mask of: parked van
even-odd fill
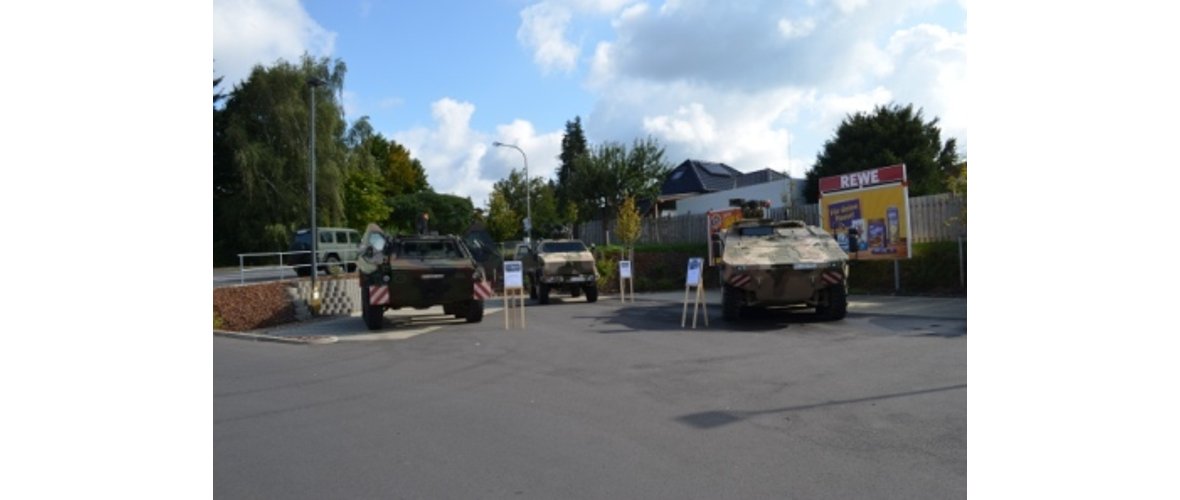
[[[317,262],[319,269],[331,274],[340,274],[344,272],[352,272],[355,268],[355,262],[361,242],[361,236],[358,231],[348,228],[326,227],[318,227],[319,238]],[[296,231],[291,246],[291,251],[301,251],[310,252],[311,248],[310,229],[304,228]],[[291,262],[299,276],[308,276],[310,272],[310,253],[292,255]]]

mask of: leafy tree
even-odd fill
[[[955,195],[962,199],[962,207],[959,215],[953,218],[953,220],[960,223],[965,227],[967,223],[967,162],[965,161],[955,167],[957,172],[947,179],[948,189]]]
[[[530,180],[527,201],[526,196],[525,179],[522,171],[513,169],[507,178],[497,181],[493,186],[493,193],[499,193],[513,213],[518,217],[517,229],[508,234],[507,239],[524,239],[523,219],[529,212],[530,204],[533,226],[533,236],[539,238],[549,238],[553,230],[564,222],[558,216],[555,184],[535,177]]]
[[[430,230],[443,234],[462,234],[473,223],[474,209],[471,199],[452,195],[435,193],[430,190],[400,195],[389,198],[385,201],[390,209],[388,217],[381,226],[388,232],[410,233],[414,230],[417,217],[424,212],[428,213],[430,218]]]
[[[566,121],[566,128],[562,141],[562,149],[559,157],[560,164],[557,170],[557,182],[555,191],[557,202],[558,213],[564,216],[570,213],[569,207],[577,205],[572,202],[573,193],[570,186],[580,160],[589,156],[589,152],[586,139],[581,125],[580,116],[576,116],[573,122]],[[565,223],[577,222],[575,218],[563,218]]]
[[[572,199],[579,200],[578,213],[584,218],[598,216],[604,219],[611,219],[626,196],[633,196],[637,199],[653,199],[657,196],[664,177],[671,167],[663,159],[664,150],[655,139],[649,138],[635,141],[630,149],[619,143],[610,142],[597,146],[590,156],[574,161],[577,165],[571,178]]]
[[[912,104],[903,107],[898,105],[876,107],[872,114],[858,113],[846,117],[838,128],[834,137],[826,142],[813,167],[808,172],[804,194],[810,204],[818,201],[818,182],[820,178],[901,163],[906,164],[910,195],[919,196],[946,191],[945,178],[953,173],[955,164],[959,161],[955,139],[949,139],[943,144],[937,118],[924,122],[921,109],[915,112]]]
[[[619,209],[618,218],[616,229],[616,235],[624,247],[633,250],[635,242],[638,240],[641,230],[641,222],[640,215],[636,207],[635,198],[632,196],[626,196],[623,201]]]
[[[384,162],[379,165],[382,173],[386,195],[391,197],[400,195],[420,192],[429,189],[424,170],[420,162],[416,159],[412,158],[408,149],[395,141],[387,141],[388,146],[384,156]]]
[[[503,192],[498,190],[493,190],[489,204],[489,213],[487,219],[487,227],[492,238],[496,241],[501,242],[516,239],[521,231],[521,223],[522,217],[511,208]]]
[[[327,88],[316,89],[316,198],[318,224],[338,225],[345,220],[343,188],[347,158],[343,138],[345,124],[339,98],[346,69],[343,62],[304,55],[298,65],[279,60],[272,67],[255,66],[247,79],[234,86],[222,109],[214,111],[214,241],[215,259],[222,262],[236,262],[235,253],[286,249],[290,231],[309,225],[309,93],[308,78],[317,77],[327,81]]]

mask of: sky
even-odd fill
[[[854,112],[871,112],[875,105],[914,104],[927,120],[938,117],[944,140],[954,137],[965,156],[968,147],[966,98],[967,40],[965,2],[932,0],[832,0],[715,2],[699,0],[596,0],[376,1],[214,0],[213,5],[213,71],[229,87],[245,78],[254,65],[297,60],[303,52],[342,60],[347,67],[342,103],[349,123],[367,115],[376,131],[405,145],[424,164],[430,184],[439,192],[471,197],[476,206],[485,206],[493,184],[525,161],[517,150],[492,147],[495,141],[518,145],[527,155],[530,176],[553,177],[566,122],[580,116],[590,144],[654,137],[666,148],[665,159],[673,166],[687,159],[723,162],[745,172],[769,167],[801,179],[843,118]]]

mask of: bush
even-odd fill
[[[966,269],[964,268],[964,287],[959,284],[959,262],[957,241],[913,244],[914,255],[911,259],[899,261],[901,293],[944,295],[961,295],[965,293]],[[850,261],[849,284],[852,293],[894,293],[894,261],[857,261]],[[966,265],[967,247],[964,241],[963,252],[964,266]]]

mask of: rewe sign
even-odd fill
[[[819,203],[821,226],[835,237],[841,246],[853,259],[868,260],[887,260],[908,259],[912,254],[910,231],[908,191],[904,164],[900,164],[821,178]]]
[[[900,164],[852,173],[821,178],[819,184],[819,191],[823,193],[860,188],[896,182],[905,181],[904,165]]]

